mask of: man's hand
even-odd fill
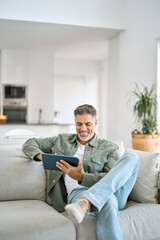
[[[34,158],[34,159],[41,160],[42,160],[42,153],[37,154]]]
[[[57,161],[56,166],[65,173],[73,179],[77,180],[78,181],[82,181],[83,174],[82,171],[82,164],[79,158],[79,162],[77,167],[74,167],[70,165],[70,164],[63,160]]]

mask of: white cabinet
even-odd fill
[[[26,85],[28,82],[28,77],[27,79],[28,74],[27,63],[27,53],[24,51],[3,50],[2,50],[1,53],[1,69],[2,73],[1,74],[1,78],[2,84],[21,84]]]

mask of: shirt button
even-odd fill
[[[55,180],[52,181],[55,183]]]
[[[86,160],[86,158],[83,159]]]

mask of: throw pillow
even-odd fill
[[[137,201],[143,203],[158,203],[158,177],[160,169],[160,153],[154,153],[141,151],[130,149],[131,150],[127,150],[127,152],[132,152],[137,153],[140,159],[140,165],[138,173],[136,182],[132,191],[129,198],[132,200]]]

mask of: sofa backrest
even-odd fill
[[[21,148],[15,148],[0,148],[0,201],[15,200],[20,200],[37,199],[42,201],[46,200],[46,176],[45,171],[42,165],[42,162],[37,162],[28,158],[23,152]]]

